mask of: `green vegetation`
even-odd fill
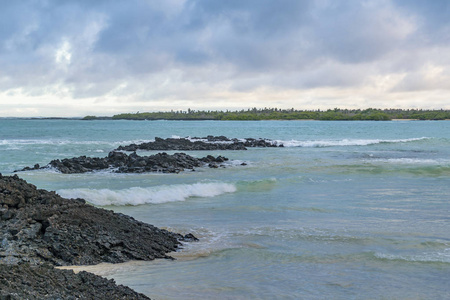
[[[97,119],[97,117],[95,116],[88,115],[90,116],[86,116],[82,119],[85,120],[93,120]]]
[[[362,110],[360,109],[341,109],[337,108],[322,111],[320,110],[304,110],[286,109],[268,108],[260,109],[254,108],[250,109],[237,111],[204,111],[196,110],[161,112],[129,113],[119,114],[109,118],[105,117],[86,116],[82,120],[96,120],[100,119],[127,120],[366,120],[383,121],[395,119],[439,120],[443,120],[450,119],[450,110],[422,110],[410,109],[406,110],[400,109],[375,109],[371,108]]]

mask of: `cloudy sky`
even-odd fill
[[[177,0],[24,0],[18,1],[0,0],[0,116],[62,116],[111,115],[122,112],[200,109],[232,109],[273,107],[302,109],[351,108],[450,108],[450,0]]]

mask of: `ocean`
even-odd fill
[[[42,167],[54,159],[69,158],[82,155],[103,157],[120,145],[152,141],[157,137],[204,137],[208,135],[222,135],[232,138],[268,138],[283,144],[284,148],[251,148],[246,151],[202,151],[185,152],[193,156],[220,155],[230,158],[225,167],[216,169],[204,168],[173,174],[150,173],[140,174],[119,174],[107,171],[84,174],[62,174],[52,169],[18,172],[19,176],[40,188],[54,191],[66,198],[83,198],[94,205],[130,215],[137,219],[156,226],[181,233],[194,233],[201,241],[187,244],[178,252],[172,255],[178,259],[93,266],[85,269],[115,280],[155,299],[450,299],[450,121],[242,121],[167,121],[0,119],[0,174],[11,175],[14,170],[39,163]],[[156,154],[151,151],[138,151],[139,155]]]

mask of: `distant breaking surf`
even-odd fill
[[[296,140],[292,140],[288,141],[278,140],[277,143],[281,144],[285,147],[315,147],[317,148],[322,147],[345,146],[364,146],[385,143],[403,143],[424,140],[429,139],[426,137],[420,137],[422,138],[398,139],[391,140],[373,139],[353,139],[331,140],[308,140],[304,141]]]

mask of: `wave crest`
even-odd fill
[[[95,205],[103,206],[112,205],[120,206],[125,205],[157,204],[169,202],[184,201],[189,198],[194,197],[214,197],[226,193],[231,193],[236,191],[236,187],[231,183],[201,183],[189,184],[167,185],[143,188],[141,187],[134,187],[121,190],[99,189],[67,189],[59,190],[58,194],[66,198],[82,198]]]
[[[284,141],[280,140],[276,141],[278,144],[282,144],[286,147],[307,147],[318,148],[323,147],[346,146],[364,146],[385,143],[403,143],[424,140],[429,139],[426,137],[420,137],[422,138],[398,139],[391,140],[375,139],[353,139],[331,140],[308,140],[304,141],[296,140]]]
[[[450,249],[446,249],[444,252],[426,253],[414,255],[399,255],[379,253],[375,253],[374,256],[379,259],[391,261],[404,261],[408,262],[431,263],[450,263]]]

